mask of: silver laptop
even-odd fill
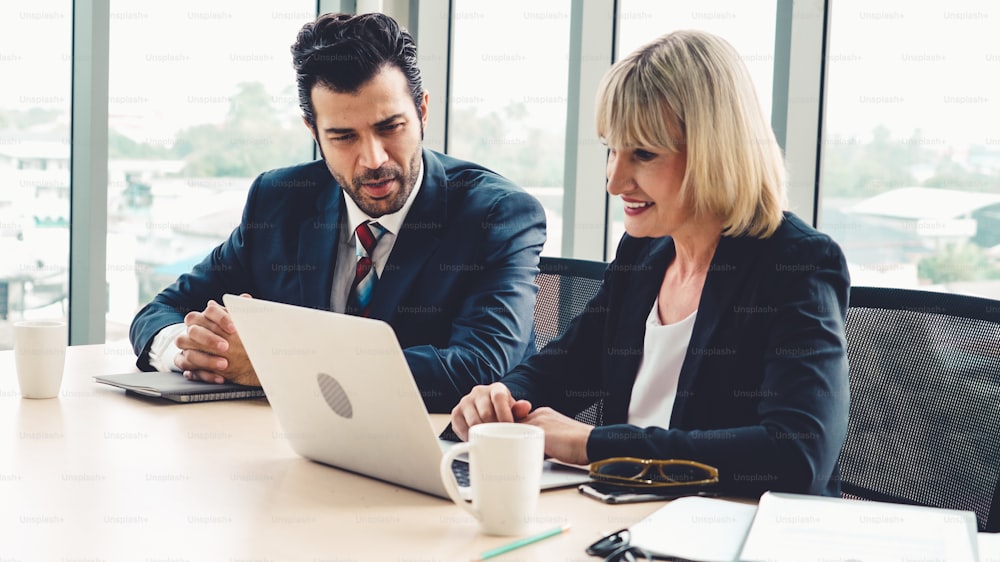
[[[391,326],[382,321],[255,299],[243,298],[228,294],[223,298],[272,408],[292,448],[305,458],[445,498],[449,497],[440,479],[439,465],[445,448],[454,443],[438,437]],[[588,472],[546,461],[542,481],[542,489],[570,486],[588,481]]]

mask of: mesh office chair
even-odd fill
[[[562,334],[573,319],[582,311],[601,286],[607,266],[605,262],[542,256],[540,260],[539,267],[540,271],[535,280],[538,290],[534,311],[535,335],[536,350],[541,350],[548,342]],[[601,403],[597,402],[576,416],[576,419],[592,425],[597,425],[601,418]]]
[[[540,271],[535,280],[538,290],[534,312],[536,350],[541,350],[548,342],[562,334],[571,322],[585,307],[601,286],[607,265],[605,262],[542,256],[540,260],[539,267]]]
[[[852,287],[846,325],[850,373],[851,400],[847,439],[840,455],[843,494],[847,497],[975,511],[980,530],[1000,531],[1000,302],[968,296],[921,291],[864,287]]]

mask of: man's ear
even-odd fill
[[[421,112],[421,131],[426,127],[428,120],[429,94],[425,89],[422,95],[420,106]]]

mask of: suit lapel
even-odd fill
[[[713,335],[717,332],[718,325],[724,318],[729,317],[737,291],[753,264],[751,254],[746,247],[746,239],[723,237],[720,241],[712,261],[703,289],[695,322],[686,357],[683,363],[678,383],[677,395],[671,417],[671,426],[681,426],[686,406],[699,373],[707,359],[729,350],[710,350]]]
[[[634,262],[638,265],[627,276],[627,287],[619,305],[621,313],[617,315],[617,324],[614,328],[614,334],[606,340],[614,342],[615,347],[607,351],[611,354],[610,360],[612,367],[608,375],[611,379],[605,381],[604,387],[611,390],[605,402],[605,422],[624,423],[627,419],[627,411],[642,355],[647,318],[663,280],[665,270],[674,258],[675,251],[672,238],[664,238],[650,243],[647,251]]]
[[[336,258],[336,248],[340,232],[340,218],[342,210],[342,188],[332,179],[327,186],[322,187],[316,202],[316,214],[303,220],[299,229],[298,262],[300,268],[298,275],[301,292],[300,298],[303,306],[329,310],[332,283]]]
[[[447,220],[447,180],[443,164],[429,151],[423,150],[424,178],[419,191],[408,212],[382,274],[372,296],[370,317],[390,321],[427,260],[439,248]]]

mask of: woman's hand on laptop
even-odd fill
[[[183,371],[185,378],[215,383],[231,382],[252,386],[260,386],[259,381],[246,353],[244,346],[226,309],[214,301],[210,301],[203,312],[189,312],[184,320],[188,330],[176,338],[176,345],[181,351],[174,359],[175,365]],[[243,294],[246,298],[251,295]]]
[[[587,453],[587,444],[590,434],[594,427],[560,413],[550,407],[541,407],[520,418],[519,422],[537,426],[544,430],[545,436],[545,455],[556,459],[565,463],[577,465],[586,465],[590,462]]]
[[[566,463],[580,465],[588,464],[586,445],[593,427],[566,416],[548,407],[541,407],[533,412],[530,402],[523,400],[515,400],[508,389],[501,381],[490,385],[475,386],[467,395],[463,397],[452,411],[451,418],[452,430],[464,441],[468,439],[469,427],[480,423],[499,422],[515,422],[526,423],[543,428],[545,435],[545,454]]]
[[[471,426],[481,423],[496,422],[513,422],[521,420],[531,411],[531,403],[525,400],[515,400],[506,386],[499,382],[488,385],[475,386],[467,395],[463,397],[452,411],[451,416],[452,429],[464,441],[468,439],[468,431]]]

